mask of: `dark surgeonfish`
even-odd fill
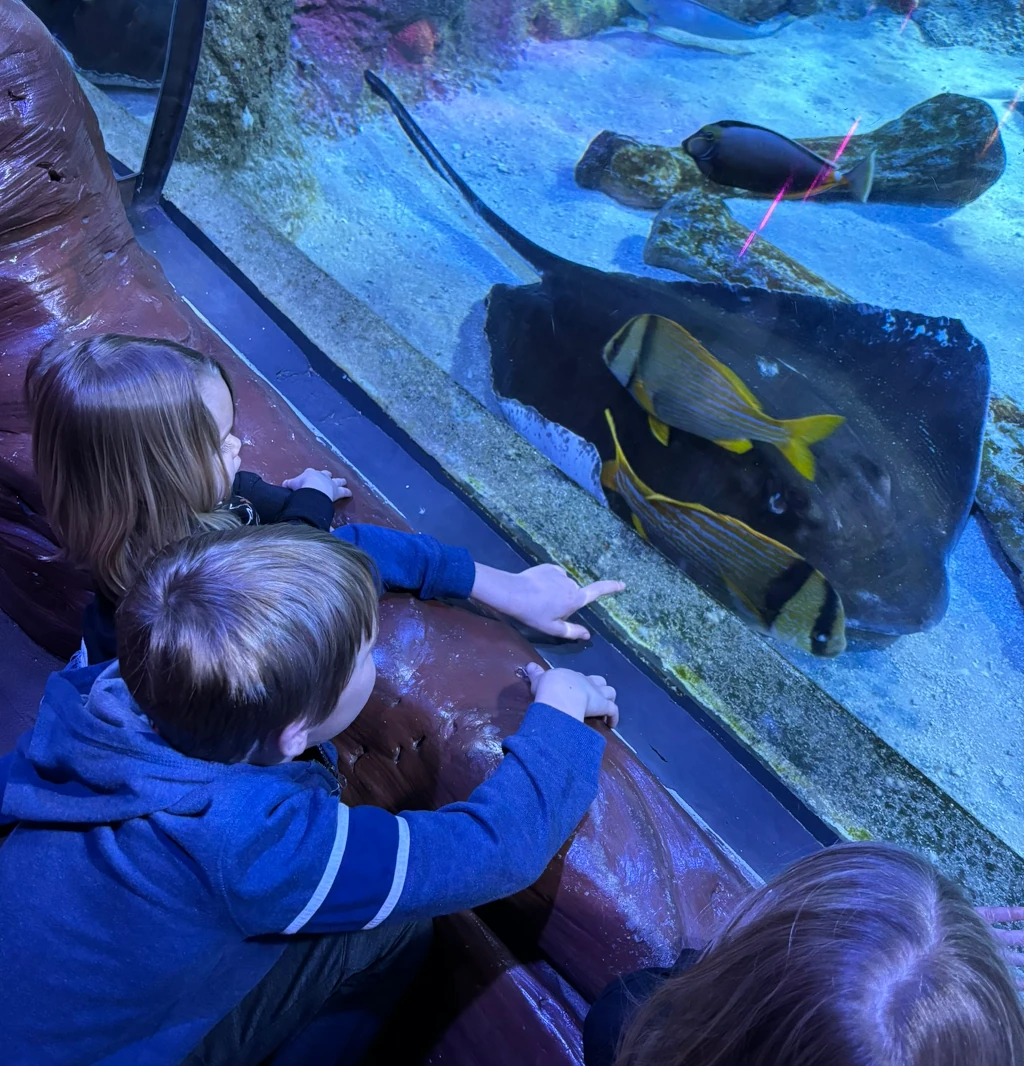
[[[707,583],[721,583],[735,611],[750,624],[816,656],[834,657],[846,650],[845,618],[840,597],[825,577],[791,549],[731,517],[716,513],[701,505],[674,500],[650,489],[632,470],[618,440],[611,411],[605,412],[613,443],[615,457],[603,464],[601,478],[603,486],[618,493],[629,507],[635,528],[644,538],[667,544]]]
[[[387,86],[368,73],[371,89],[385,99],[414,145],[437,173],[463,196],[477,214],[541,275],[536,284],[494,285],[487,298],[486,329],[495,394],[515,401],[526,417],[536,419],[539,440],[579,441],[579,460],[550,456],[593,491],[591,441],[605,461],[615,455],[603,410],[612,410],[619,439],[636,473],[670,499],[690,501],[731,517],[793,550],[827,577],[842,600],[850,646],[876,645],[932,626],[942,617],[948,600],[947,558],[968,520],[977,482],[989,384],[986,349],[957,321],[782,292],[609,273],[560,258],[527,239],[482,202],[443,158]],[[681,324],[755,392],[767,410],[797,417],[840,411],[848,420],[815,447],[816,480],[804,479],[775,447],[756,441],[745,455],[734,454],[701,437],[679,431],[666,447],[652,437],[646,413],[608,370],[601,355],[606,344],[631,318],[655,314]],[[669,545],[658,545],[669,557],[685,563]],[[551,422],[570,432],[551,435]]]
[[[830,436],[845,420],[841,415],[823,414],[782,421],[768,416],[745,383],[676,322],[654,315],[633,317],[604,347],[604,360],[613,374],[647,412],[653,434],[663,445],[668,445],[671,426],[705,438],[728,450],[742,455],[752,448],[752,439],[773,444],[803,477],[814,481],[815,461],[809,446]]]
[[[785,188],[784,198],[791,199],[822,194],[839,185],[845,185],[861,203],[868,201],[874,180],[875,151],[847,171],[842,171],[832,162],[794,141],[766,128],[737,121],[723,120],[706,126],[685,140],[682,145],[704,175],[717,184],[775,197]]]
[[[728,40],[748,40],[774,35],[794,21],[796,16],[786,15],[755,25],[740,22],[692,0],[628,0],[631,6],[647,19],[650,27],[665,26],[708,38]]]

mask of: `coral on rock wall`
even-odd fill
[[[293,0],[214,0],[209,5],[202,50],[187,121],[179,152],[179,159],[197,158],[230,166],[242,164],[266,132],[276,95],[287,81]]]
[[[233,172],[234,181],[260,206],[267,221],[291,237],[320,199],[320,189],[295,122],[294,67],[291,57],[291,34],[294,0],[211,0],[190,108],[177,158],[183,161],[205,163]]]

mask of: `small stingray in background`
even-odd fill
[[[874,151],[847,171],[840,171],[835,162],[828,160],[795,141],[763,127],[732,120],[724,120],[704,126],[681,145],[705,176],[717,184],[775,197],[785,187],[784,200],[823,194],[838,186],[846,186],[861,203],[868,201],[874,180],[876,155]]]
[[[633,471],[621,447],[610,410],[605,412],[613,443],[615,457],[602,466],[602,484],[621,495],[632,513],[633,524],[643,538],[668,547],[697,581],[710,586],[750,624],[816,656],[834,657],[846,650],[845,620],[841,599],[825,577],[792,550],[731,517],[718,514],[701,505],[674,500],[650,489]]]
[[[781,420],[767,416],[748,387],[680,325],[655,315],[643,315],[630,320],[607,344],[602,355],[610,370],[649,415],[652,432],[661,443],[668,446],[671,426],[705,438],[738,455],[752,450],[752,439],[775,445],[800,474],[813,481],[816,463],[809,446],[826,438],[846,420],[841,415],[823,414],[796,419]]]
[[[615,454],[603,411],[610,409],[632,469],[667,498],[690,502],[735,519],[795,552],[824,575],[842,600],[848,641],[876,645],[933,626],[944,614],[949,594],[946,562],[969,517],[978,476],[989,389],[988,357],[983,346],[957,321],[784,292],[608,273],[560,258],[528,240],[485,205],[448,164],[387,86],[368,71],[365,80],[387,103],[418,151],[495,232],[542,275],[531,285],[494,285],[488,296],[485,329],[490,348],[493,386],[500,400],[516,400],[525,417],[533,410],[538,427],[554,424],[594,446],[605,461]],[[685,431],[674,432],[667,447],[652,437],[646,413],[607,368],[601,354],[608,341],[632,318],[652,314],[672,320],[701,340],[741,381],[749,382],[766,409],[797,418],[835,411],[848,419],[816,447],[815,481],[801,476],[776,448],[758,441],[742,456]],[[684,562],[668,545],[659,545],[671,559]]]
[[[727,40],[745,40],[772,36],[796,20],[794,15],[785,15],[760,24],[750,24],[742,23],[692,0],[629,0],[630,5],[648,20],[648,25],[653,29],[660,25],[684,31],[702,37]]]

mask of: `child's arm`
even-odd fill
[[[547,563],[515,574],[475,563],[465,549],[445,545],[431,537],[371,525],[353,524],[336,528],[335,535],[363,549],[373,560],[386,589],[412,591],[421,598],[470,598],[503,613],[545,634],[568,639],[589,639],[588,630],[565,619],[598,598],[624,590],[622,581],[601,581],[581,587],[559,567]],[[307,470],[297,477],[274,487],[248,471],[236,475],[234,492],[250,501],[263,524],[282,522],[304,522],[328,531],[334,516],[334,501],[350,494],[343,479],[332,479],[328,471]]]
[[[583,724],[584,717],[608,716],[617,721],[614,693],[601,678],[587,678],[568,670],[544,671],[533,665],[530,677],[538,700],[550,700],[562,709],[539,701],[530,707],[518,732],[504,742],[505,759],[491,777],[475,789],[468,800],[431,811],[406,812],[394,819],[371,808],[354,808],[349,815],[349,846],[325,900],[303,926],[306,933],[375,927],[384,920],[433,917],[479,906],[526,888],[538,878],[594,800],[605,738]],[[375,913],[368,915],[365,908],[367,883],[360,872],[379,856],[382,839],[393,841],[396,855],[391,877],[391,861],[384,862]]]
[[[429,536],[413,534],[371,525],[352,524],[335,529],[335,535],[361,548],[374,560],[384,586],[389,589],[412,590],[422,599],[442,597],[469,598],[493,608],[543,633],[569,639],[590,639],[584,627],[564,621],[567,617],[600,597],[622,591],[625,584],[617,581],[600,581],[581,587],[559,567],[549,564],[533,567],[519,573],[511,573],[475,563],[466,549],[446,545]]]
[[[396,816],[373,806],[346,808],[335,801],[337,825],[322,803],[317,811],[290,816],[280,835],[280,848],[262,846],[244,850],[235,860],[244,872],[233,909],[245,934],[348,931],[374,927],[387,919],[434,916],[471,908],[513,894],[534,882],[586,812],[595,796],[605,738],[582,723],[585,716],[617,717],[613,691],[599,678],[587,678],[566,670],[543,671],[531,665],[531,680],[537,702],[530,707],[518,732],[505,741],[502,765],[466,799],[434,811],[407,812]],[[240,920],[251,906],[258,906],[259,923]],[[280,885],[282,899],[267,898],[270,884]],[[295,874],[296,863],[302,866],[301,884]]]
[[[332,478],[327,471],[317,471],[310,468],[294,479],[290,479],[280,486],[269,484],[253,472],[241,471],[235,477],[233,493],[246,499],[255,509],[261,524],[292,523],[306,524],[328,532],[334,519],[334,502],[351,495],[344,478]]]

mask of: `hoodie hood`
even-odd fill
[[[21,738],[12,759],[0,809],[0,822],[71,823],[81,825],[107,824],[168,810],[186,813],[190,796],[199,808],[206,803],[207,786],[229,767],[185,757],[162,740],[136,705],[114,662],[99,668],[68,670],[50,676],[34,728]]]

